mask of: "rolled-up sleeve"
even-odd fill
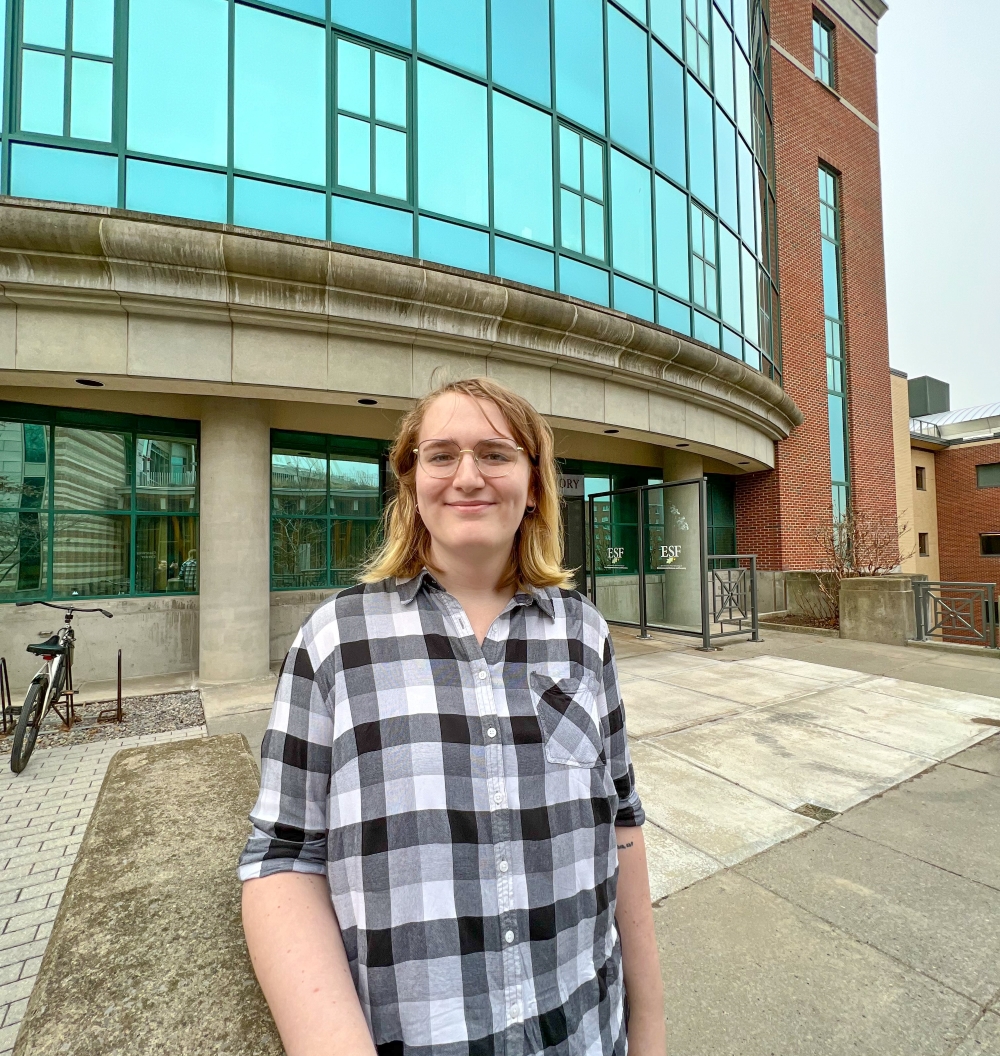
[[[606,634],[604,641],[602,684],[606,708],[606,756],[619,802],[614,824],[618,826],[634,827],[644,824],[645,815],[635,783],[634,772],[630,756],[626,731],[624,709],[620,694],[616,664],[610,634]]]
[[[281,872],[327,873],[327,805],[330,782],[333,731],[332,702],[307,622],[290,648],[279,678],[268,726],[262,742],[260,793],[250,816],[253,829],[237,865],[240,881]]]

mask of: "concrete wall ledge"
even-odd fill
[[[242,931],[236,861],[248,833],[247,815],[257,795],[258,776],[244,737],[234,735],[194,739],[121,751],[112,759],[67,886],[14,1049],[14,1056],[120,1056],[157,1053],[281,1056],[283,1047],[252,970]]]
[[[903,575],[849,578],[841,581],[839,598],[841,638],[885,644],[904,645],[916,635],[916,624],[914,594],[910,577]]]

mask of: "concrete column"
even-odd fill
[[[199,675],[202,682],[216,683],[251,680],[269,675],[269,556],[270,414],[268,402],[248,399],[205,398],[201,430],[200,552],[200,636]]]
[[[670,481],[700,478],[703,474],[703,460],[701,455],[674,448],[665,448],[663,452],[663,476],[665,481]]]

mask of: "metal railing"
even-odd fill
[[[10,690],[6,659],[0,656],[0,733],[5,736],[13,731],[14,725],[13,705]]]
[[[924,421],[920,419],[910,418],[909,423],[909,428],[910,434],[923,437],[934,440],[942,440],[940,429],[936,424]]]
[[[913,585],[915,598],[916,636],[917,641],[937,640],[982,645],[989,648],[998,648],[998,613],[996,584],[914,580]]]
[[[709,633],[705,645],[710,646],[711,641],[721,638],[750,633],[752,642],[760,642],[757,579],[756,555],[712,555],[708,557],[709,571]]]

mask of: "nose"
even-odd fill
[[[484,480],[471,450],[465,450],[460,453],[458,466],[453,479],[453,485],[458,488],[469,489],[474,489],[484,486]]]

